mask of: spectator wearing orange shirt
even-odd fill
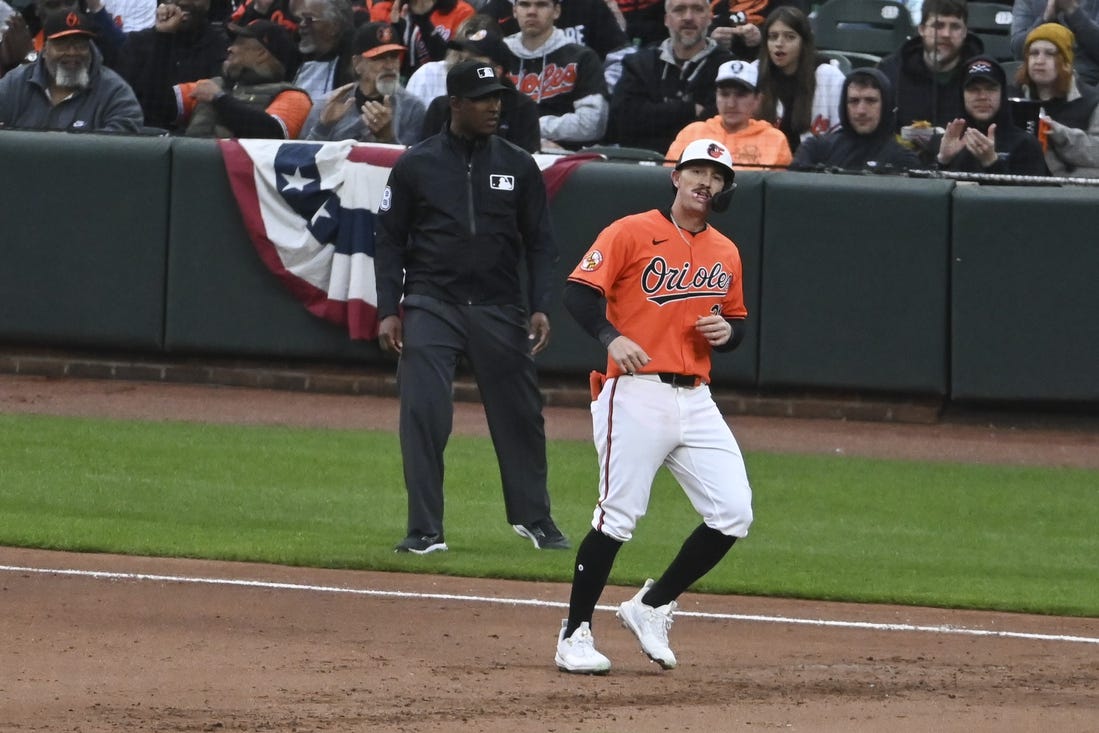
[[[179,85],[179,94],[191,114],[185,133],[192,137],[223,137],[281,139],[297,139],[312,106],[309,94],[286,81],[292,73],[297,54],[293,41],[284,27],[268,20],[257,20],[244,27],[229,26],[233,39],[223,66],[223,77]]]
[[[756,64],[738,60],[730,60],[720,66],[715,79],[718,115],[706,120],[692,123],[683,128],[671,145],[665,156],[668,165],[673,165],[690,142],[701,139],[711,139],[719,141],[729,149],[737,170],[782,167],[790,165],[792,155],[786,136],[770,123],[755,118],[761,104],[761,95],[758,88],[758,69]]]

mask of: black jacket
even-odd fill
[[[401,294],[423,294],[450,303],[523,306],[519,263],[525,259],[528,280],[526,289],[530,312],[549,313],[556,250],[541,171],[530,154],[496,135],[470,142],[445,131],[411,147],[398,159],[391,172],[377,221],[375,260],[379,319],[397,314]]]
[[[882,172],[899,171],[920,167],[919,160],[915,153],[897,142],[895,131],[895,98],[889,81],[879,69],[859,68],[849,74],[844,82],[839,109],[840,126],[823,136],[811,136],[800,145],[789,168],[791,170],[812,170],[830,168],[849,170],[869,169]],[[878,127],[869,134],[859,134],[851,128],[846,103],[849,84],[860,76],[873,76],[881,88],[882,100],[882,115]]]
[[[177,128],[181,111],[177,102],[173,85],[220,76],[230,40],[221,25],[209,24],[193,32],[161,33],[152,28],[130,33],[119,52],[116,69],[132,88],[144,112],[146,125],[173,130]]]
[[[606,140],[611,143],[653,150],[662,153],[666,152],[681,129],[692,122],[707,119],[717,114],[714,81],[719,65],[733,58],[733,54],[710,42],[704,55],[680,67],[671,62],[670,41],[641,49],[624,59],[622,75],[613,92]],[[696,115],[695,104],[701,104],[704,108],[702,115]]]
[[[990,57],[981,56],[966,61],[965,66],[977,59],[983,59],[988,62],[999,80],[1001,91],[1001,104],[995,117],[988,123],[979,122],[964,112],[964,102],[962,117],[966,119],[967,127],[973,127],[986,134],[991,125],[995,123],[995,147],[998,159],[989,167],[983,167],[980,161],[964,148],[945,164],[940,165],[940,169],[958,172],[987,173],[1040,176],[1050,175],[1041,145],[1035,136],[1028,133],[1014,123],[1007,95],[1007,81],[1003,69]],[[933,142],[936,156],[941,144],[942,136],[937,136]],[[959,88],[958,95],[962,100],[962,92]]]
[[[882,60],[878,67],[891,82],[897,101],[896,125],[897,130],[918,120],[930,121],[937,127],[945,127],[949,121],[964,116],[964,108],[961,101],[961,86],[963,63],[959,63],[952,71],[938,78],[928,69],[923,57],[922,37],[916,36],[903,44],[900,50]],[[973,33],[969,33],[962,47],[960,58],[965,60],[983,53],[983,41]]]

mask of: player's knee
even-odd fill
[[[746,536],[754,518],[751,506],[744,506],[732,511],[704,518],[705,525],[724,535],[734,538],[742,538]]]

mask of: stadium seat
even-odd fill
[[[1019,68],[1023,65],[1023,61],[1013,60],[1011,61],[1001,61],[1000,64],[1004,71],[1010,88],[1016,85],[1015,80],[1015,76]]]
[[[849,58],[839,51],[827,50],[818,50],[818,55],[826,60],[831,64],[837,67],[845,76],[850,73],[855,66]],[[860,66],[865,65],[869,64],[860,64]]]
[[[969,2],[968,6],[968,29],[982,40],[986,54],[1000,61],[1008,61],[1014,58],[1010,47],[1012,16],[1012,6],[1008,4],[989,2]]]
[[[896,0],[828,0],[817,8],[813,22],[817,49],[838,51],[848,58],[854,66],[863,66],[872,64],[896,50],[916,32],[905,4]]]
[[[581,148],[580,153],[595,153],[603,156],[609,161],[624,163],[637,163],[643,165],[662,165],[665,161],[664,154],[659,152],[647,149],[614,145],[594,145]]]

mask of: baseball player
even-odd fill
[[[735,187],[733,161],[727,149],[717,141],[702,138],[686,146],[670,176],[676,194],[669,210],[653,210],[619,219],[603,230],[568,278],[564,304],[583,328],[607,347],[607,374],[592,373],[594,439],[600,467],[599,500],[593,513],[592,528],[577,550],[568,618],[562,621],[555,657],[556,665],[565,672],[603,674],[610,670],[610,660],[595,648],[591,627],[593,613],[618,553],[647,509],[653,478],[663,464],[671,471],[703,519],[657,582],[651,580],[616,612],[622,624],[638,638],[643,652],[666,670],[678,663],[667,639],[678,597],[722,559],[737,539],[746,536],[752,520],[751,491],[739,446],[708,391],[711,350],[730,351],[742,340],[747,312],[743,300],[741,259],[734,243],[706,223],[710,212],[726,208]]]

